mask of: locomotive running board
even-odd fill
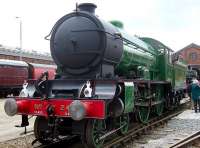
[[[102,140],[111,135],[118,131],[126,125],[124,125],[120,127],[109,132],[99,138],[99,140]]]

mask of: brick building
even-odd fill
[[[20,60],[31,63],[46,64],[54,64],[53,59],[52,59],[50,54],[48,53],[40,53],[36,51],[20,50],[21,49],[6,46],[0,45],[0,59],[5,59],[16,60]]]
[[[188,65],[200,65],[200,46],[196,44],[192,43],[182,49],[176,52],[175,54],[180,56],[179,57],[183,59]]]

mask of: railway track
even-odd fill
[[[147,131],[157,127],[163,125],[169,121],[169,120],[183,112],[187,105],[189,105],[190,101],[188,99],[184,99],[181,103],[181,104],[180,108],[176,111],[169,111],[163,114],[159,117],[155,117],[151,119],[150,120],[147,124],[144,124],[140,123],[134,126],[134,124],[127,134],[123,136],[119,136],[113,139],[108,142],[105,143],[104,147],[106,148],[110,148],[114,146],[117,147],[124,146],[126,142],[133,140],[133,138],[134,138],[141,135]]]
[[[106,148],[115,147],[119,147],[125,145],[126,145],[127,142],[132,140],[132,139],[141,135],[145,133],[146,131],[151,130],[159,126],[164,125],[167,121],[176,116],[182,112],[183,112],[186,105],[187,104],[183,104],[179,110],[175,112],[173,111],[169,111],[163,114],[162,116],[158,117],[153,117],[147,124],[135,123],[130,125],[130,127],[129,131],[126,135],[122,136],[117,136],[119,135],[115,134],[106,140],[104,146],[102,146]],[[49,148],[58,147],[63,148],[67,146],[71,148],[82,148],[83,146],[81,143],[81,142],[80,138],[75,136],[76,137],[67,138],[64,140],[60,141],[56,141],[51,143],[47,145],[39,145],[38,143],[32,146],[32,147],[37,148]],[[30,133],[29,133],[30,135],[32,134]]]
[[[198,144],[198,147],[200,147],[200,141],[199,143],[200,137],[200,131],[199,131],[195,133],[194,133],[179,141],[171,146],[170,148],[186,148],[193,145]]]
[[[176,116],[184,111],[184,109],[181,109],[177,111],[176,112],[172,111],[167,112],[161,116],[159,117],[155,117],[150,120],[149,123],[145,124],[137,123],[131,125],[131,129],[129,131],[126,135],[118,136],[116,134],[112,136],[107,140],[106,141],[103,147],[105,148],[120,147],[124,146],[127,144],[125,143],[132,140],[132,139],[145,133],[146,131],[151,130],[159,126],[164,125],[167,121]],[[52,143],[48,145],[42,146],[42,145],[36,148],[52,148],[56,146],[57,147],[59,146],[60,148],[68,146],[70,146],[70,148],[82,148],[83,146],[80,141],[80,139],[76,138],[77,139],[73,139],[73,141],[65,141]]]
[[[181,111],[178,111],[174,113],[167,113],[162,115],[164,116],[157,118],[153,118],[153,119],[148,122],[150,123],[143,125],[145,124],[139,124],[135,127],[129,130],[129,131],[126,135],[122,136],[119,136],[110,141],[106,143],[105,143],[104,147],[106,148],[110,148],[114,146],[118,146],[119,147],[125,145],[126,142],[130,141],[134,138],[144,133],[148,130],[152,130],[152,129],[162,125],[166,123],[169,120],[174,117],[183,112],[183,110],[179,110]],[[166,115],[167,114],[169,115]]]
[[[51,148],[58,147],[63,148],[61,147],[66,147],[66,145],[69,147],[79,148],[83,147],[81,145],[80,138],[76,136],[71,136],[73,137],[68,137],[60,141],[55,141],[51,143],[46,145],[42,145],[34,146],[34,148]]]

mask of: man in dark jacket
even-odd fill
[[[194,105],[193,104],[191,92],[192,90],[192,80],[188,83],[187,88],[187,92],[190,99],[190,107],[192,110]]]
[[[200,88],[199,81],[197,79],[193,79],[191,89],[191,94],[194,105],[194,109],[196,114],[197,112],[197,107],[200,113],[200,97],[199,99],[200,95]]]

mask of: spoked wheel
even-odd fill
[[[163,112],[164,108],[164,103],[162,101],[160,104],[156,105],[156,114],[159,116],[161,116]]]
[[[157,89],[156,94],[156,101],[160,101],[160,103],[155,106],[156,115],[160,116],[160,114],[161,116],[164,109],[164,104],[162,94],[162,90],[161,89]]]
[[[85,144],[84,142],[85,147],[92,148],[102,148],[104,141],[104,139],[100,140],[100,137],[104,135],[104,132],[106,128],[105,125],[105,121],[103,120],[99,120],[95,119],[93,120],[89,120],[86,126],[86,128],[84,138]]]
[[[119,119],[119,127],[122,127],[119,132],[120,135],[124,135],[128,132],[129,124],[129,114],[124,114],[120,116]]]
[[[34,133],[36,140],[37,138],[39,142],[43,144],[47,144],[51,142],[50,138],[49,137],[48,131],[50,131],[49,127],[48,126],[48,121],[45,117],[37,116],[35,120],[34,127]]]
[[[142,123],[148,123],[148,121],[150,113],[150,107],[146,106],[139,106],[139,109],[138,114],[139,118]]]

